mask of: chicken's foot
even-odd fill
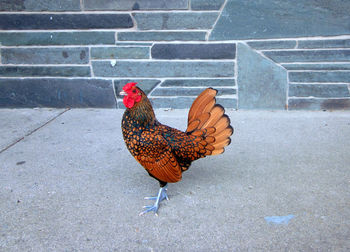
[[[156,214],[154,215],[158,215],[157,212],[158,211],[160,202],[164,200],[164,199],[169,200],[168,196],[167,195],[167,185],[164,185],[166,186],[160,188],[157,197],[145,197],[145,199],[151,200],[155,200],[157,201],[153,204],[155,205],[146,206],[142,207],[146,209],[146,210],[140,213],[140,216],[151,211],[152,211]]]

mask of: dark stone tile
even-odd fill
[[[89,53],[88,48],[1,48],[2,62],[4,64],[89,64]]]
[[[0,66],[0,76],[3,77],[49,77],[53,76],[60,77],[90,77],[91,75],[89,66]]]
[[[159,97],[153,98],[153,96],[150,100],[154,108],[162,108],[183,109],[189,109],[195,99],[194,97],[170,97],[162,98],[164,97]],[[221,105],[225,108],[231,108],[236,109],[237,107],[237,100],[234,98],[222,98],[218,97],[217,99],[217,103]]]
[[[332,39],[330,40],[302,40],[298,41],[298,48],[349,48],[350,46],[350,39]]]
[[[0,0],[0,11],[80,11],[80,0]]]
[[[273,0],[255,1],[229,0],[226,5],[219,19],[210,36],[210,40],[256,39],[257,38],[284,38],[314,36],[325,36],[349,34],[349,29],[350,17],[349,13],[350,7],[350,1],[338,0],[329,1],[309,0],[300,0],[296,1],[292,0],[278,1]]]
[[[188,9],[188,0],[170,0],[172,1],[166,0],[129,0],[125,1],[115,0],[84,0],[84,4],[85,10],[127,10],[125,11],[132,10],[173,10]]]
[[[189,86],[194,87],[198,86],[205,87],[228,86],[236,86],[236,82],[235,79],[220,79],[216,78],[214,79],[168,79],[164,80],[161,84],[162,87],[184,87]]]
[[[91,58],[94,59],[149,59],[150,57],[150,48],[148,47],[134,47],[131,46],[127,47],[92,47],[91,50]]]
[[[291,62],[323,62],[346,61],[350,61],[350,49],[345,49],[343,50],[296,50],[282,51],[284,50],[278,51],[265,51],[264,54],[276,62],[280,62],[284,63]]]
[[[92,45],[115,44],[115,32],[2,32],[0,35],[0,43],[5,46],[33,45]]]
[[[236,48],[235,44],[226,43],[216,44],[194,44],[154,44],[151,50],[152,58],[159,59],[235,59]]]
[[[292,64],[282,64],[282,66],[288,70],[350,70],[350,63],[336,63],[318,64],[317,63],[311,64],[296,64],[290,63]]]
[[[329,98],[350,97],[348,86],[349,85],[343,84],[290,84],[289,87],[289,96],[291,97],[295,96],[296,97],[310,97],[310,96],[314,97]]]
[[[292,98],[294,99],[289,99],[288,105],[289,104],[288,108],[291,110],[350,110],[350,99],[318,99],[312,98],[308,99],[296,98]]]
[[[0,0],[0,11],[21,11],[25,9],[24,0]]]
[[[136,42],[119,42],[115,44],[118,46],[145,46],[149,47],[153,45],[153,43],[148,43],[140,42],[134,41]]]
[[[225,62],[205,61],[195,62],[187,61],[117,61],[113,67],[110,61],[93,61],[92,64],[95,76],[104,77],[153,77],[157,78],[162,77],[234,77],[234,63],[229,61]]]
[[[0,14],[0,29],[5,30],[31,30],[44,29],[42,30],[51,29],[55,30],[60,29],[112,29],[129,28],[133,27],[133,23],[130,14]]]
[[[0,79],[0,107],[56,107],[60,108],[65,107],[89,107],[112,108],[116,106],[116,100],[113,92],[112,81],[96,79],[53,79]]]
[[[191,97],[165,97],[167,98],[159,97],[155,98],[151,97],[150,100],[154,108],[164,108],[183,109],[190,108],[195,98]]]
[[[342,82],[349,83],[350,81],[350,71],[340,72],[336,71],[332,72],[331,71],[327,71],[321,72],[323,71],[319,71],[317,72],[289,72],[289,81],[292,82]]]
[[[205,40],[206,32],[199,32],[195,31],[187,32],[176,32],[178,31],[172,32],[161,31],[159,32],[118,32],[118,40],[121,41],[177,41],[175,40],[184,41],[203,41]]]
[[[167,88],[158,87],[152,92],[152,96],[197,96],[203,91],[207,88],[204,87],[196,88],[191,87],[191,88],[178,87],[176,88],[169,87]],[[218,90],[218,96],[223,95],[232,95],[236,94],[236,89],[230,88],[221,88],[217,87],[214,89]]]
[[[287,71],[283,68],[275,64],[271,61],[262,56],[244,44],[238,42],[237,49],[237,53],[238,77],[237,81],[238,91],[238,105],[240,109],[275,109],[282,110],[286,108],[287,102],[287,89],[288,85],[287,80]]]
[[[272,49],[290,49],[295,48],[296,44],[296,41],[292,40],[288,40],[280,41],[282,40],[279,40],[275,41],[257,41],[247,42],[247,44],[251,47],[255,49],[261,50]]]
[[[192,12],[170,13],[149,13],[134,13],[133,15],[135,19],[137,24],[137,28],[141,30],[180,30],[203,29],[211,29],[217,18],[220,12]]]
[[[156,79],[123,79],[119,80],[114,80],[115,91],[118,98],[120,98],[122,97],[118,94],[121,92],[124,85],[130,82],[134,82],[138,83],[137,86],[141,88],[147,95],[154,89],[154,87],[158,85],[161,81]]]
[[[191,9],[194,10],[219,10],[225,1],[226,0],[214,0],[216,1],[210,0],[191,0]]]
[[[170,97],[165,98],[159,97],[155,97],[157,98],[150,98],[153,108],[157,109],[162,108],[183,109],[189,109],[193,102],[195,98],[191,97],[176,97],[178,98]],[[233,98],[222,98],[218,97],[217,99],[217,103],[221,105],[226,109],[237,109],[237,99]],[[122,101],[123,100],[118,100],[118,108],[123,109],[125,109],[125,107]]]

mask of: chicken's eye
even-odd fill
[[[136,93],[136,92],[135,88],[132,92],[135,93]]]

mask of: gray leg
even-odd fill
[[[167,195],[167,185],[165,186],[160,188],[157,197],[145,197],[145,199],[152,200],[156,200],[154,204],[155,205],[148,206],[144,206],[144,208],[147,209],[139,214],[142,215],[148,212],[152,211],[156,214],[154,215],[158,215],[157,212],[158,211],[160,202],[164,200],[164,199],[169,200],[168,196]]]

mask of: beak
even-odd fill
[[[121,96],[124,96],[128,94],[124,91],[122,91],[118,94]]]

